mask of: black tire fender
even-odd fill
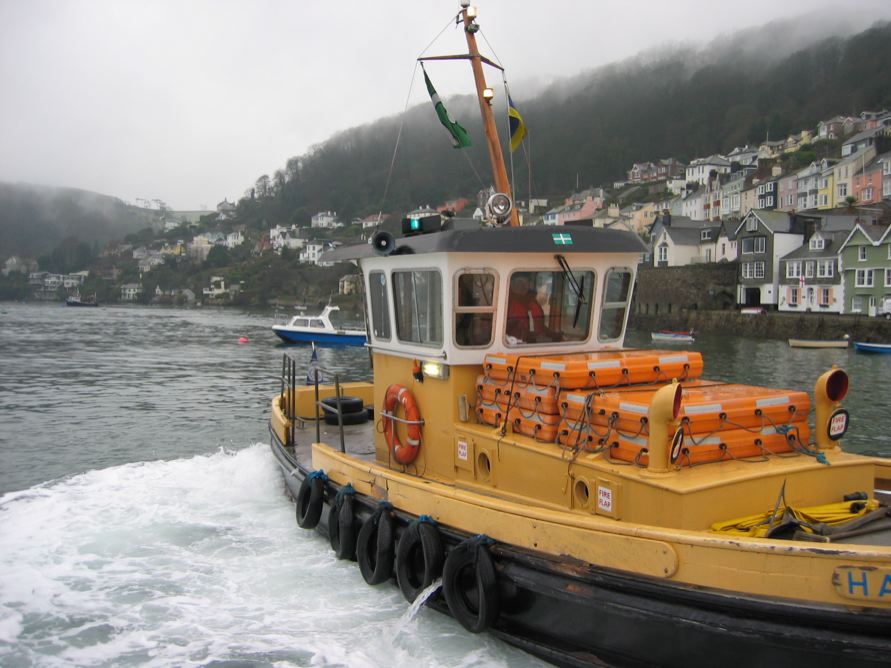
[[[344,415],[356,413],[364,411],[364,403],[361,398],[353,396],[341,396],[339,403],[336,395],[322,399],[322,403],[336,410],[339,404]],[[327,411],[324,412],[327,414],[334,414]]]
[[[324,496],[324,472],[315,472],[306,476],[302,482],[296,498],[296,516],[299,527],[306,529],[312,529],[317,526],[321,518]]]
[[[441,575],[444,559],[444,552],[439,530],[431,520],[419,518],[410,523],[401,536],[396,551],[396,574],[399,587],[408,602],[414,602],[418,595],[435,581]]]
[[[444,565],[442,583],[443,591],[450,613],[464,628],[473,633],[479,633],[487,629],[497,620],[499,613],[499,597],[494,562],[485,544],[491,540],[484,536],[478,536],[463,541],[450,551]]]
[[[329,510],[328,517],[328,523],[329,541],[338,559],[346,559],[355,560],[357,525],[354,512],[354,501],[355,491],[349,483],[338,492],[338,493]]]
[[[363,524],[358,535],[356,547],[356,554],[361,573],[367,584],[376,585],[385,582],[392,577],[394,553],[394,520],[391,510],[391,506],[387,503],[378,505],[374,512]]]
[[[351,413],[345,413],[341,415],[343,425],[350,425],[363,424],[368,421],[367,412],[363,409],[361,412]],[[338,424],[338,417],[336,413],[332,413],[326,412],[323,419],[326,425],[337,426]]]

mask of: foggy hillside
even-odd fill
[[[103,245],[109,240],[120,239],[129,233],[148,226],[152,216],[143,210],[126,204],[119,199],[79,189],[50,187],[29,184],[0,182],[0,262],[13,254],[34,258],[55,248],[63,239],[74,237],[81,241]]]

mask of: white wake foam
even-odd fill
[[[131,464],[95,471],[3,496],[0,503],[0,662],[4,666],[211,666],[226,663],[278,666],[498,666],[537,665],[530,657],[487,636],[468,634],[452,620],[426,608],[406,615],[407,605],[394,586],[366,586],[355,564],[336,560],[326,541],[315,534],[298,529],[268,445],[257,444],[242,450],[178,460]]]

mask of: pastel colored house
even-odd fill
[[[779,297],[778,310],[789,312],[808,312],[812,311],[841,313],[844,305],[842,278],[839,269],[839,250],[848,233],[843,231],[831,232],[816,230],[804,244],[779,260]]]
[[[888,224],[858,223],[850,233],[841,246],[840,260],[844,290],[844,312],[865,314],[872,316],[884,313],[884,306],[891,297],[891,229]]]

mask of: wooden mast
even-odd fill
[[[487,87],[482,67],[482,60],[476,42],[475,36],[478,26],[474,23],[475,9],[472,16],[468,13],[469,3],[462,2],[461,14],[463,18],[465,34],[480,107],[489,155],[492,166],[496,192],[507,193],[513,203],[513,196],[498,135],[490,100],[483,95]],[[520,223],[515,203],[510,216],[510,225],[519,227]]]

